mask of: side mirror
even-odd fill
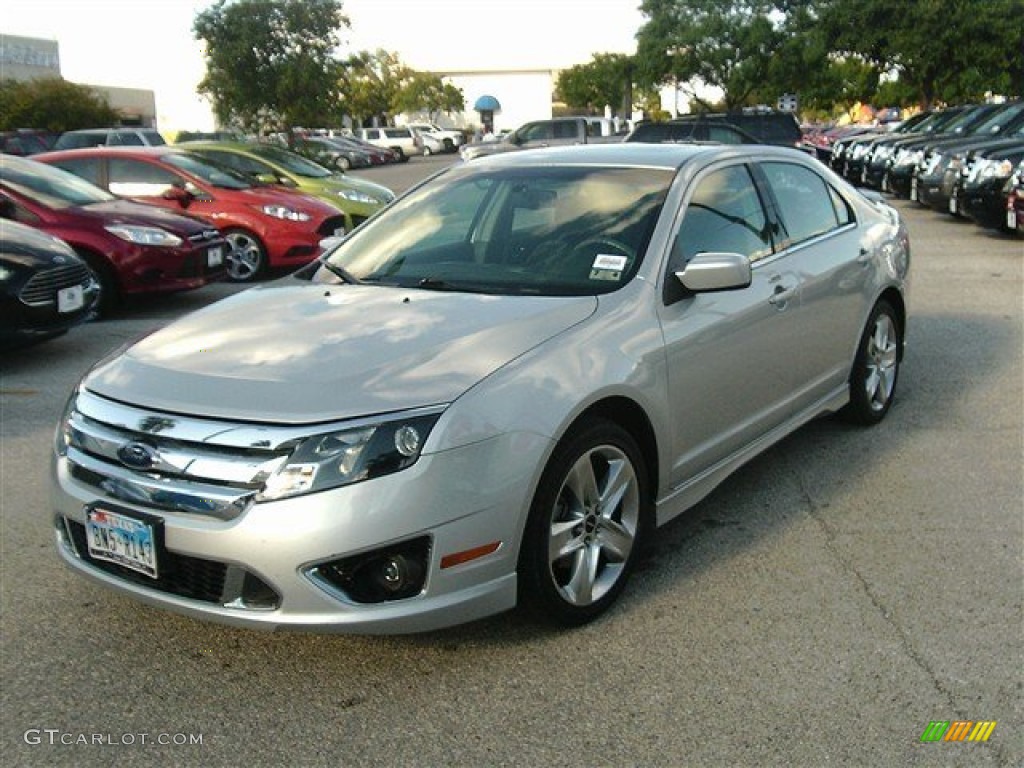
[[[732,290],[749,287],[752,279],[751,263],[747,257],[736,253],[721,253],[707,252],[696,255],[688,262],[683,270],[674,273],[678,281],[690,292],[697,293]]]
[[[165,190],[161,196],[165,199],[175,201],[183,208],[188,208],[194,198],[188,190],[181,186],[174,185]]]

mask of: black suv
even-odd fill
[[[713,142],[729,144],[756,144],[763,143],[742,129],[727,123],[667,121],[669,122],[647,122],[637,125],[622,141],[627,142],[658,143]]]
[[[787,112],[743,112],[724,113],[700,113],[689,115],[684,115],[669,121],[670,124],[703,124],[709,127],[725,124],[735,126],[751,136],[760,143],[792,147],[801,147],[803,133],[794,115]]]

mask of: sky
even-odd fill
[[[405,64],[421,71],[533,68],[561,68],[588,62],[594,53],[635,53],[635,36],[644,19],[638,9],[640,0],[342,0],[343,12],[350,18],[351,28],[342,32],[343,52],[383,49],[397,54]],[[58,40],[62,76],[73,82],[154,90],[160,130],[211,130],[213,121],[208,103],[194,92],[205,71],[201,45],[191,32],[194,15],[214,4],[212,0],[1,0],[0,33]]]

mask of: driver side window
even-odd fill
[[[772,253],[771,239],[764,209],[749,172],[744,164],[713,171],[700,179],[686,209],[682,223],[673,245],[671,263],[673,271],[680,270],[697,254],[707,252],[739,253],[755,261]]]

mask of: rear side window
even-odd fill
[[[673,247],[672,262],[673,270],[681,270],[689,260],[699,253],[712,252],[739,253],[754,261],[770,254],[772,246],[765,212],[751,176],[745,165],[737,165],[711,172],[700,179],[685,212],[681,226]]]
[[[818,174],[802,165],[780,162],[765,162],[761,167],[777,204],[782,231],[778,247],[782,249],[827,233],[849,222],[852,217],[844,201]],[[842,204],[842,208],[837,211],[837,202]]]

